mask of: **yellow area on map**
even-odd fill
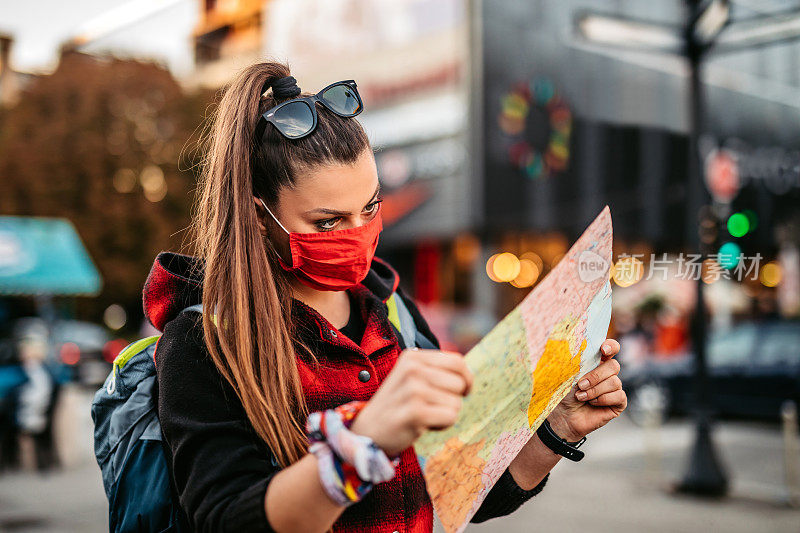
[[[459,533],[465,529],[495,483],[548,415],[569,392],[576,379],[599,364],[599,348],[606,335],[611,315],[611,289],[608,273],[611,261],[612,233],[610,213],[607,207],[544,279],[464,357],[475,378],[470,394],[465,397],[457,422],[447,429],[426,432],[414,445],[435,511],[447,533]]]
[[[573,356],[570,352],[569,340],[564,339],[550,339],[547,342],[545,349],[533,373],[533,390],[528,410],[529,425],[533,426],[545,410],[554,394],[565,382],[569,382],[570,386],[580,370],[581,356],[586,347],[586,340],[584,339],[578,352]]]

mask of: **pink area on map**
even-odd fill
[[[482,474],[483,487],[477,495],[472,508],[470,509],[467,520],[473,516],[477,511],[488,493],[506,469],[507,458],[516,456],[529,440],[532,436],[531,432],[526,428],[521,428],[515,433],[503,432],[495,444],[489,459],[487,465]]]
[[[535,368],[539,358],[544,351],[546,342],[554,326],[569,313],[580,320],[578,327],[585,332],[586,324],[583,314],[596,294],[608,280],[608,274],[612,260],[612,226],[609,208],[605,207],[602,211],[558,264],[528,295],[520,304],[522,320],[525,326],[531,363],[531,367]],[[606,262],[606,273],[588,282],[583,282],[577,274],[582,266],[578,259],[587,249]],[[552,295],[543,306],[539,295],[548,293]],[[559,313],[550,312],[550,309],[559,309]]]

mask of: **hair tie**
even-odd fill
[[[320,480],[324,489],[333,500],[341,505],[350,505],[360,500],[378,483],[393,479],[400,457],[390,458],[368,437],[352,433],[349,429],[354,420],[366,403],[362,401],[353,401],[333,409],[313,412],[308,415],[306,429],[309,441],[309,452],[317,457]]]
[[[273,95],[275,98],[281,100],[298,96],[302,92],[297,84],[297,80],[292,76],[286,76],[281,78],[268,80],[264,85],[262,89],[262,95],[271,86]]]

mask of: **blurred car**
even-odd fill
[[[717,416],[761,419],[778,419],[782,404],[788,399],[800,404],[800,322],[741,323],[728,330],[709,335],[707,353],[710,401]],[[626,364],[623,350],[621,378],[629,398],[628,414],[636,423],[644,423],[648,415],[665,418],[672,414],[690,413],[695,403],[694,360],[691,352],[669,357],[653,357],[644,362],[633,365]]]
[[[105,327],[90,322],[66,319],[59,319],[54,322],[52,330],[54,349],[50,363],[66,368],[69,380],[91,387],[98,387],[102,385],[111,369],[114,357],[129,343],[123,339],[114,339]],[[17,331],[43,323],[40,317],[25,317],[16,320],[14,326]]]

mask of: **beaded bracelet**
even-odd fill
[[[372,488],[374,484],[390,480],[395,474],[395,468],[399,462],[399,458],[390,459],[370,438],[353,433],[349,429],[353,421],[366,402],[351,402],[333,409],[309,413],[306,428],[310,444],[309,451],[317,457],[321,482],[326,492],[338,504],[347,506],[361,500]]]

